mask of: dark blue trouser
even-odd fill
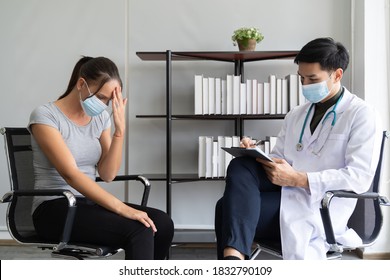
[[[279,216],[281,187],[271,183],[268,179],[261,164],[255,161],[255,159],[247,157],[237,157],[232,160],[227,170],[226,185],[224,195],[217,203],[215,217],[215,228],[217,240],[217,247],[218,259],[223,259],[223,249],[227,247],[232,247],[249,257],[251,252],[251,248],[254,238],[261,238],[269,240],[280,240]]]

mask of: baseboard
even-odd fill
[[[359,249],[357,249],[356,252],[357,256],[361,258],[361,259],[368,260],[390,260],[390,252],[386,252],[370,253],[364,252],[363,250]]]
[[[0,239],[0,246],[9,246],[20,245],[19,243],[12,239]]]

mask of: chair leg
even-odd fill
[[[252,260],[253,260],[258,256],[261,251],[261,248],[259,244],[255,244],[256,247],[255,248],[251,254],[249,259]]]

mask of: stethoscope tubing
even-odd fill
[[[303,146],[302,141],[305,128],[311,111],[315,104],[313,103],[312,103],[305,117],[304,121],[300,134],[299,140],[297,144],[296,145],[296,149],[297,151],[301,151],[303,150]],[[343,96],[343,93],[342,93],[336,102],[331,111],[328,112],[325,116],[322,122],[322,126],[323,124],[329,116],[333,114],[333,119],[331,125],[333,127],[335,125],[337,117],[336,109],[339,103]]]

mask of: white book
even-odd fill
[[[282,82],[281,78],[277,78],[276,83],[276,114],[281,114],[282,112]]]
[[[301,105],[306,103],[306,99],[302,93],[302,84],[299,78],[298,81],[298,105]]]
[[[287,114],[288,112],[289,101],[288,90],[288,84],[286,79],[282,79],[282,114]]]
[[[202,103],[203,95],[203,75],[195,75],[194,82],[194,114],[197,115],[202,115],[203,111],[203,101]]]
[[[209,103],[209,111],[208,109],[209,114],[215,114],[215,95],[216,97],[215,88],[215,78],[211,77],[209,77],[208,80],[208,85],[209,91],[208,89]]]
[[[212,176],[212,166],[213,146],[213,137],[209,136],[206,136],[206,171],[205,178],[211,178]]]
[[[233,158],[234,157],[230,154],[227,154],[226,152],[225,157],[225,178],[226,176],[226,172],[230,162]],[[233,144],[232,137],[228,136],[225,136],[225,147],[232,147]]]
[[[247,88],[246,97],[246,105],[245,103],[246,109],[246,113],[248,114],[252,114],[253,109],[252,104],[253,104],[252,87],[252,80],[246,80],[246,90]]]
[[[270,103],[269,101],[270,107],[270,114],[276,114],[276,77],[275,75],[271,75],[269,76],[270,92]]]
[[[257,80],[255,79],[253,79],[252,82],[252,114],[258,114],[258,100],[257,102],[258,97],[257,93],[258,89]]]
[[[247,91],[247,87],[246,89],[247,84],[243,83],[241,83],[240,86],[240,114],[247,114],[247,96],[248,98]]]
[[[264,114],[264,84],[262,83],[258,83],[257,90],[257,114]]]
[[[271,153],[276,144],[277,138],[276,136],[267,136],[266,139],[269,143],[269,150]]]
[[[218,143],[217,141],[213,141],[212,156],[212,178],[217,178],[218,176]]]
[[[221,148],[224,147],[225,147],[225,137],[223,136],[218,136],[217,140],[218,142],[218,177],[225,177],[225,154]]]
[[[226,101],[227,109],[226,114],[233,114],[233,75],[227,75],[227,81],[226,85],[227,95]]]
[[[265,149],[264,141],[261,141],[263,142],[259,142],[261,143],[256,146],[259,147],[264,153]]]
[[[240,137],[238,136],[232,136],[232,147],[239,147],[240,145]]]
[[[264,82],[264,92],[263,90],[264,96],[264,114],[270,114],[270,84],[268,82]]]
[[[267,156],[270,152],[270,142],[267,140],[265,140],[264,143],[264,151],[266,155],[267,153]]]
[[[209,89],[208,82],[208,78],[203,78],[203,115],[205,115],[209,114],[209,98],[208,93]]]
[[[288,91],[289,103],[288,110],[290,110],[298,105],[298,75],[296,74],[290,74],[286,76],[286,78],[288,87]]]
[[[215,78],[215,114],[221,114],[222,112],[222,90],[221,86],[222,86],[221,82],[221,78]]]
[[[225,115],[227,114],[227,84],[226,80],[222,80],[221,83],[221,89],[222,93],[221,100],[221,113]]]
[[[206,173],[206,137],[204,136],[199,136],[198,155],[198,174],[199,178],[201,178],[205,177]]]
[[[240,90],[241,80],[241,76],[233,76],[233,114],[238,115],[240,112]]]

